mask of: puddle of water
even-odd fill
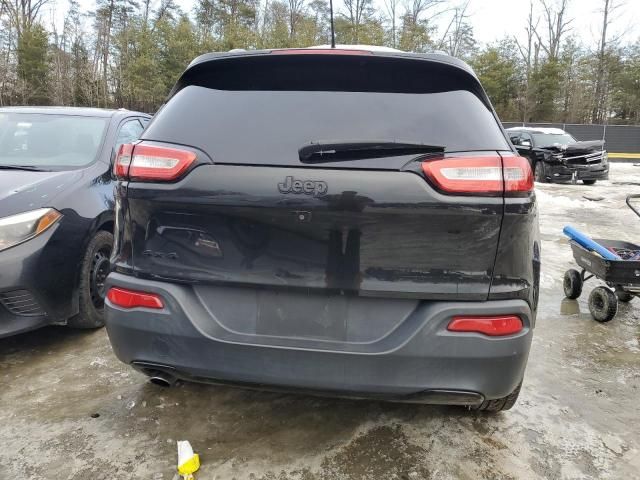
[[[579,304],[577,300],[565,298],[561,300],[560,311],[561,315],[571,315],[580,314],[580,308]]]

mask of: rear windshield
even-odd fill
[[[298,149],[310,143],[376,141],[426,144],[444,147],[446,152],[510,149],[490,107],[478,90],[477,82],[465,73],[455,72],[449,76],[441,70],[402,72],[400,67],[375,65],[367,69],[360,63],[350,70],[347,63],[334,75],[329,75],[330,67],[322,68],[307,64],[299,68],[297,76],[292,65],[286,65],[285,74],[280,70],[267,71],[253,70],[252,77],[239,70],[201,74],[182,86],[158,114],[144,135],[145,139],[180,143],[201,148],[209,154],[216,163],[300,164]],[[392,83],[387,77],[396,77]]]
[[[0,165],[26,166],[47,169],[55,169],[74,168],[92,163],[95,159],[107,126],[108,119],[92,117],[53,114],[7,113],[0,113]]]

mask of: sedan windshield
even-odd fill
[[[81,167],[92,163],[95,159],[106,129],[108,119],[104,118],[55,114],[12,113],[0,112],[0,169],[4,167],[23,167],[33,169],[52,170]]]
[[[543,148],[558,145],[567,145],[575,142],[576,140],[570,135],[566,133],[562,134],[541,134],[533,133],[534,143],[536,147]]]

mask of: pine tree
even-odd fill
[[[23,30],[18,40],[17,53],[17,71],[20,88],[20,92],[21,102],[25,104],[38,104],[45,105],[49,104],[50,96],[48,85],[49,70],[47,61],[48,45],[48,36],[46,30],[40,24],[34,24]]]

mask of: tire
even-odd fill
[[[104,325],[104,281],[109,272],[109,259],[113,245],[113,235],[106,231],[98,231],[90,241],[83,257],[81,265],[79,284],[79,313],[67,321],[68,327],[86,329],[99,328]]]
[[[515,404],[519,396],[522,384],[522,380],[515,389],[508,396],[497,399],[491,400],[486,400],[481,404],[474,410],[493,413],[508,410],[512,408]]]
[[[565,272],[563,282],[563,287],[566,298],[571,299],[577,299],[581,295],[583,287],[583,281],[581,275],[576,269],[570,269]]]
[[[596,180],[583,180],[583,183],[586,185],[594,185],[596,182]]]
[[[542,161],[536,161],[534,168],[534,179],[536,182],[543,183],[547,183],[547,178],[546,178],[544,165]]]
[[[599,286],[594,289],[590,294],[588,303],[591,314],[594,319],[595,320],[602,323],[608,322],[614,318],[617,312],[618,304],[618,300],[616,296],[612,291],[605,287]]]
[[[634,296],[627,292],[621,289],[616,288],[618,289],[615,290],[615,294],[618,300],[618,301],[626,303],[630,302],[633,298]]]

